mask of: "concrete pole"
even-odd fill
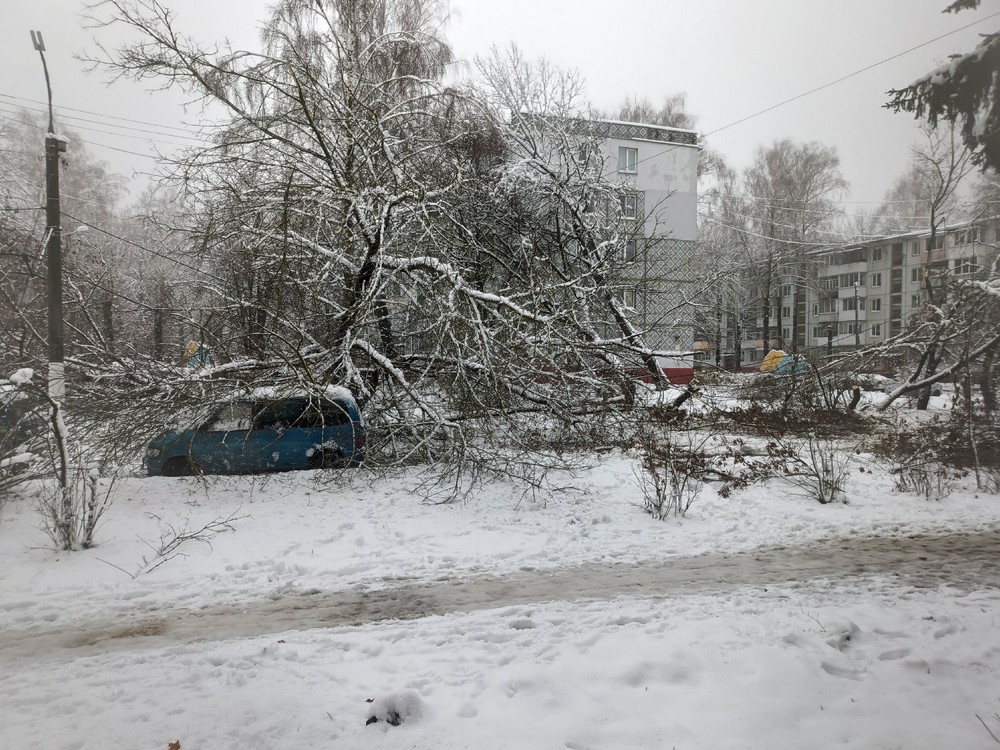
[[[60,401],[65,397],[64,334],[62,290],[61,220],[59,196],[59,154],[65,150],[65,143],[57,138],[54,131],[51,84],[44,54],[45,46],[40,32],[30,31],[34,47],[39,53],[42,61],[48,95],[49,123],[45,141],[46,187],[46,241],[48,318],[47,322],[48,340],[48,393],[53,400]]]

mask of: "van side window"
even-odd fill
[[[300,416],[305,405],[305,401],[301,399],[294,399],[269,402],[258,402],[255,406],[256,418],[254,422],[255,429],[275,429],[280,427],[285,428],[292,426]]]
[[[213,417],[201,430],[210,432],[226,432],[251,429],[251,404],[244,402],[235,402],[226,405],[220,410]]]
[[[343,404],[333,401],[319,401],[311,400],[306,407],[302,416],[302,426],[318,428],[350,424],[350,416],[346,408]]]
[[[350,424],[351,418],[347,406],[340,402],[336,401],[324,401],[322,404],[322,413],[325,424],[329,426],[336,426]]]
[[[307,429],[350,424],[351,420],[347,405],[339,402],[305,398],[292,398],[276,401],[258,402],[254,404],[254,429],[268,429],[291,428]]]

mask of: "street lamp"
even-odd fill
[[[63,306],[62,301],[62,262],[59,194],[59,153],[66,151],[66,142],[55,135],[54,127],[51,84],[45,57],[45,46],[40,32],[31,31],[31,37],[34,48],[40,55],[47,88],[49,120],[45,143],[46,183],[46,229],[47,284],[48,382],[48,395],[55,401],[61,401],[65,394]]]

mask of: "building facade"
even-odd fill
[[[696,279],[697,189],[700,149],[696,131],[644,124],[613,121],[584,121],[583,133],[600,139],[606,178],[627,188],[620,207],[627,231],[622,248],[622,270],[619,285],[620,299],[643,334],[649,347],[672,354],[661,358],[660,364],[672,379],[683,380],[693,367],[694,326],[689,302]]]
[[[797,269],[796,281],[785,277],[769,306],[770,338],[764,342],[762,312],[744,319],[738,347],[734,339],[734,326],[727,324],[722,332],[722,349],[729,369],[735,369],[737,358],[742,369],[757,369],[770,348],[821,356],[876,345],[907,330],[914,315],[919,314],[928,301],[925,273],[932,287],[940,287],[956,280],[977,278],[987,272],[996,258],[1000,240],[1000,218],[961,223],[940,228],[932,237],[929,229],[882,237],[863,242],[813,250],[804,268]],[[697,361],[713,362],[717,342],[703,331],[695,345]]]

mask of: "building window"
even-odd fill
[[[836,302],[835,298],[821,298],[814,306],[814,314],[824,314],[834,312],[836,311]]]
[[[930,250],[941,250],[944,246],[944,233],[937,233],[933,238],[933,245],[930,237],[927,241]]]
[[[783,284],[780,289],[780,293],[782,297],[792,296],[792,285],[788,284]]]
[[[882,333],[882,324],[873,324],[871,327],[871,335],[874,337],[881,337]]]
[[[635,288],[627,288],[622,290],[621,299],[623,307],[627,309],[636,309],[637,294]]]
[[[872,273],[870,276],[870,287],[881,287],[883,282],[882,281],[882,273]]]
[[[637,155],[637,148],[625,147],[623,146],[618,149],[618,171],[628,173],[636,173],[638,160]]]
[[[955,242],[959,245],[972,244],[981,242],[981,231],[979,226],[976,226],[957,232],[955,236]]]
[[[623,262],[630,263],[636,261],[636,244],[634,240],[630,240],[625,242],[621,249],[621,259]]]
[[[919,242],[915,241],[910,242],[911,250],[911,257],[919,257],[920,251]]]
[[[871,258],[872,262],[878,262],[882,261],[883,255],[883,250],[880,246],[872,249],[872,256]]]
[[[921,303],[919,294],[911,295],[911,308],[915,308],[919,307]]]
[[[633,194],[631,195],[624,195],[619,198],[622,216],[626,219],[636,219],[638,214],[638,196]]]
[[[881,303],[882,299],[880,297],[876,297],[869,300],[869,309],[872,311],[881,311],[882,307]]]
[[[911,282],[919,283],[921,279],[921,268],[916,267],[911,269]]]
[[[781,318],[786,319],[791,316],[791,308],[788,306],[781,306]]]
[[[976,256],[972,256],[971,258],[962,258],[954,259],[953,264],[953,270],[956,275],[967,275],[976,273],[979,269]]]
[[[857,301],[857,306],[859,310],[864,310],[866,306],[865,303],[866,297],[847,297],[842,299],[842,311],[853,311],[855,308],[855,304]]]
[[[865,280],[865,273],[854,272],[856,273],[850,273],[840,274],[839,279],[839,284],[840,288],[847,288],[851,287],[856,283],[860,286],[864,286]]]

